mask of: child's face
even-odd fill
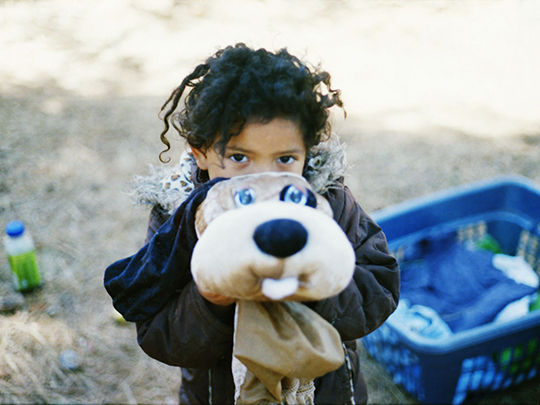
[[[229,178],[234,176],[264,172],[290,172],[302,175],[306,152],[302,134],[298,125],[289,119],[276,118],[267,123],[247,123],[239,134],[231,138],[226,147],[223,157],[212,147],[207,150],[192,149],[195,158],[200,169],[208,171],[209,178],[224,177]]]

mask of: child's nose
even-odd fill
[[[257,227],[253,237],[260,250],[266,253],[279,258],[285,258],[291,256],[303,249],[307,242],[308,237],[308,233],[304,226],[297,221],[289,219],[275,219],[265,222]]]

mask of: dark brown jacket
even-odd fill
[[[315,402],[323,404],[343,404],[348,403],[365,404],[367,400],[366,384],[360,370],[359,358],[356,349],[356,340],[368,334],[380,326],[395,309],[399,298],[399,267],[394,258],[389,254],[386,239],[380,228],[360,207],[346,186],[340,185],[323,193],[332,207],[335,219],[346,233],[356,252],[356,267],[353,279],[347,288],[339,295],[308,305],[337,329],[347,349],[346,361],[342,367],[316,380]],[[231,308],[219,307],[208,302],[199,294],[194,282],[191,280],[179,286],[163,308],[151,318],[137,323],[139,345],[148,355],[164,363],[182,368],[182,382],[180,396],[180,404],[234,404],[234,386],[231,370],[233,335],[233,313]],[[158,208],[154,208],[151,215],[147,240],[149,241],[160,226],[169,217]]]

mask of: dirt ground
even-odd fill
[[[0,314],[0,403],[176,403],[180,372],[150,359],[136,346],[134,326],[115,323],[110,300],[101,283],[106,265],[136,252],[143,242],[148,212],[133,205],[129,185],[133,175],[146,173],[148,163],[158,164],[160,123],[156,114],[172,89],[203,59],[219,48],[239,41],[274,50],[284,47],[332,73],[334,87],[342,89],[348,119],[336,114],[334,128],[348,145],[349,170],[346,181],[368,213],[411,198],[462,184],[501,175],[519,175],[540,182],[540,3],[533,1],[478,1],[266,0],[191,1],[169,0],[100,0],[72,2],[67,0],[0,1],[0,225],[17,218],[24,221],[36,240],[39,263],[45,283],[43,289],[25,297],[25,306],[12,314]],[[416,403],[376,364],[363,353],[362,361],[369,384],[371,404]],[[485,404],[537,404],[540,394],[538,379],[484,401]],[[80,368],[74,372],[59,367],[59,355],[69,348],[80,356]],[[11,293],[8,262],[2,249],[0,253],[0,294]],[[177,140],[171,155],[174,161],[184,146]]]

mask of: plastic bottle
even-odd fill
[[[4,238],[4,245],[12,271],[14,286],[17,291],[25,292],[41,286],[41,279],[36,260],[34,243],[32,237],[25,229],[24,223],[17,220],[7,224],[6,229],[6,234]]]

